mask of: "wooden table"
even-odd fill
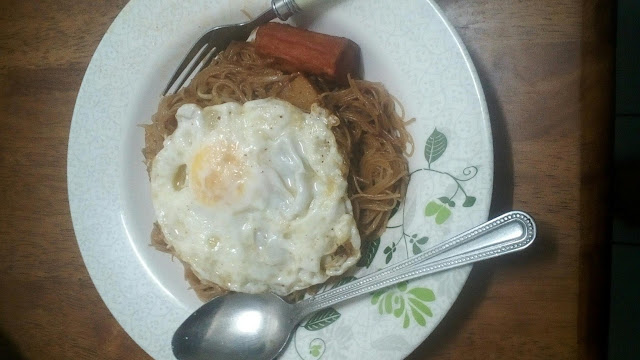
[[[513,208],[527,210],[538,220],[540,233],[537,243],[526,253],[476,266],[458,301],[435,332],[409,358],[414,359],[551,359],[600,358],[606,346],[608,253],[607,248],[607,189],[612,80],[612,7],[606,0],[437,0],[467,46],[479,72],[489,106],[496,148],[494,215]],[[125,4],[125,0],[95,1],[81,0],[0,1],[0,190],[0,352],[31,359],[142,359],[148,357],[116,322],[98,295],[85,268],[76,243],[69,212],[66,187],[66,153],[73,106],[85,70],[103,34]]]

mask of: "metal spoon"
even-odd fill
[[[215,298],[198,309],[178,328],[173,337],[172,344],[174,355],[181,360],[218,359],[272,359],[284,350],[292,332],[301,320],[316,311],[335,304],[400,282],[520,250],[530,245],[536,235],[535,221],[526,213],[514,211],[498,217],[450,239],[413,257],[347,284],[323,293],[318,294],[294,304],[289,304],[273,293],[259,294],[232,293]]]

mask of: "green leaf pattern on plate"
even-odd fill
[[[302,326],[309,331],[317,331],[331,324],[336,321],[340,318],[341,314],[333,308],[329,307],[313,314],[309,320]]]
[[[476,201],[476,197],[469,195],[464,187],[465,183],[476,177],[479,169],[475,166],[469,166],[463,169],[461,176],[455,176],[448,172],[438,170],[431,165],[443,156],[448,146],[448,140],[444,133],[434,129],[426,141],[424,155],[428,165],[426,168],[419,168],[410,173],[410,177],[419,172],[424,172],[443,175],[447,177],[455,186],[453,192],[449,194],[444,194],[430,201],[425,205],[424,212],[425,217],[429,217],[433,218],[436,225],[441,225],[447,222],[453,214],[453,209],[456,208],[456,199],[462,202],[462,208],[468,208],[473,206]],[[402,233],[399,240],[392,242],[384,248],[385,264],[391,263],[401,241],[404,241],[406,258],[410,256],[409,248],[413,256],[422,252],[422,247],[429,238],[425,236],[423,242],[419,242],[415,241],[417,234],[410,235],[405,232],[404,221],[404,207],[402,210],[402,224],[388,228],[402,228]],[[373,260],[371,256],[376,254],[367,247],[367,261],[370,265]],[[459,208],[455,211],[464,211]],[[377,251],[378,243],[375,250]]]
[[[308,345],[308,349],[306,353],[300,350],[297,343],[297,331],[293,336],[293,342],[294,348],[299,358],[304,360],[308,359],[312,359],[316,360],[322,358],[326,350],[326,344],[324,340],[320,338],[315,338],[310,341]]]
[[[472,166],[463,169],[463,176],[457,177],[447,172],[440,171],[433,169],[431,165],[444,154],[448,144],[445,134],[435,129],[429,137],[425,146],[425,159],[428,164],[427,168],[415,170],[412,174],[422,171],[428,171],[437,173],[448,176],[456,185],[454,193],[448,196],[447,195],[439,197],[435,200],[430,201],[426,206],[424,212],[426,217],[434,217],[436,225],[442,225],[449,219],[452,214],[452,210],[457,205],[454,199],[457,195],[463,201],[462,206],[467,208],[473,206],[476,201],[476,197],[468,195],[462,184],[472,179],[477,175],[478,167]]]
[[[446,136],[442,133],[435,129],[434,130],[427,140],[425,145],[424,154],[430,168],[432,163],[439,159],[444,153],[447,147],[448,143]]]
[[[312,340],[309,345],[309,354],[315,358],[318,359],[323,355],[325,350],[325,345],[326,347],[324,340],[320,339],[321,338],[317,338],[313,340]]]
[[[368,242],[363,245],[364,247],[361,252],[361,257],[355,266],[368,268],[373,261],[378,250],[380,243],[380,238]]]
[[[371,305],[377,305],[378,311],[380,315],[392,315],[397,318],[402,320],[402,328],[408,328],[411,324],[411,318],[420,326],[426,326],[427,321],[426,317],[433,317],[433,313],[427,304],[429,302],[435,301],[436,298],[434,292],[430,289],[421,287],[409,288],[407,282],[403,282],[393,286],[376,291],[372,294]]]

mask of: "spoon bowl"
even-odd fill
[[[287,343],[292,331],[297,324],[294,307],[273,293],[258,294],[232,293],[213,299],[201,307],[185,320],[175,333],[172,340],[172,346],[174,354],[178,359],[208,360],[213,358],[220,359],[273,359]]]

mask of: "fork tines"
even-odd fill
[[[163,96],[168,94],[175,84],[178,84],[172,92],[176,92],[189,80],[203,68],[207,66],[219,52],[218,48],[214,46],[208,41],[209,39],[205,36],[196,43],[187,54],[180,65],[177,69],[164,90],[162,94]],[[187,71],[183,71],[188,67],[189,67]],[[190,61],[187,59],[193,59]]]

